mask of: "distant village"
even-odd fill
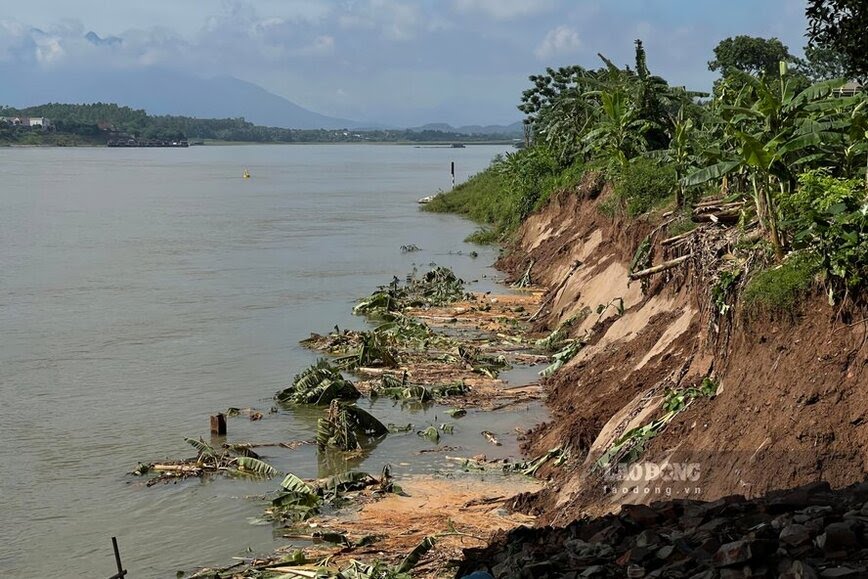
[[[38,127],[47,128],[51,127],[51,123],[49,119],[45,117],[27,117],[11,116],[13,117],[0,116],[0,122],[13,126],[34,127]]]

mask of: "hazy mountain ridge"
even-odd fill
[[[523,121],[517,121],[508,125],[464,125],[455,127],[447,123],[430,123],[417,127],[410,128],[409,130],[418,131],[431,130],[435,131],[460,133],[464,134],[516,136],[517,137],[523,136]]]

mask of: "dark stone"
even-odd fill
[[[646,529],[639,534],[636,538],[636,545],[640,547],[648,547],[656,545],[661,542],[661,538],[657,533],[650,529]]]
[[[647,505],[635,504],[626,504],[622,506],[620,515],[622,519],[625,519],[636,524],[641,528],[648,528],[656,525],[661,520],[661,516],[653,509]]]
[[[817,537],[817,546],[822,549],[827,553],[845,553],[849,550],[858,546],[858,541],[856,536],[851,528],[851,524],[847,522],[833,523],[827,526],[824,533]]]
[[[779,579],[818,579],[818,576],[815,570],[810,566],[800,561],[794,561],[789,565],[788,569],[779,575]]]
[[[728,543],[720,547],[714,556],[714,564],[718,567],[724,567],[738,565],[746,562],[756,557],[762,557],[768,552],[768,548],[766,544],[760,541],[743,540]]]
[[[781,530],[779,537],[780,542],[790,546],[797,547],[810,542],[811,538],[811,534],[808,528],[803,525],[794,523],[788,525]]]
[[[841,567],[836,567],[827,569],[821,572],[820,576],[821,578],[838,579],[850,579],[865,578],[865,570],[859,570],[843,566]]]
[[[656,552],[655,556],[661,560],[668,560],[675,550],[675,547],[671,545],[666,546],[662,547]]]

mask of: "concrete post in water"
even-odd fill
[[[212,434],[216,434],[221,436],[226,435],[227,429],[225,415],[222,413],[220,413],[215,416],[210,416],[210,429]]]

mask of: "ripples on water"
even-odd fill
[[[271,527],[244,523],[261,514],[261,504],[242,497],[272,490],[275,484],[225,480],[193,481],[148,489],[126,474],[140,461],[191,455],[183,437],[208,435],[208,415],[231,406],[270,408],[272,394],[316,357],[297,345],[309,332],[362,325],[349,313],[353,301],[378,285],[432,261],[453,267],[466,279],[479,279],[496,256],[494,250],[477,248],[478,260],[449,253],[471,249],[461,241],[474,226],[454,217],[419,213],[415,199],[449,185],[448,163],[454,159],[460,180],[485,167],[504,147],[441,149],[383,146],[248,146],[191,148],[187,150],[59,149],[0,149],[0,419],[3,437],[0,451],[0,576],[109,576],[113,571],[110,536],[118,535],[125,565],[135,576],[169,576],[198,564],[223,563],[246,547],[269,552],[275,545]],[[312,438],[316,413],[280,414],[255,423],[231,418],[228,431],[233,440],[271,441]],[[362,465],[375,472],[386,462],[405,462],[420,446],[412,433],[388,437]],[[264,449],[270,462],[304,477],[317,476],[322,468],[310,446],[291,451]],[[407,415],[384,400],[373,407],[384,422],[408,423]],[[476,431],[479,425],[472,415],[457,422],[456,433]],[[437,407],[410,418],[418,425],[433,421]],[[402,255],[399,246],[413,242],[424,251]],[[530,409],[515,419],[529,425],[539,414]],[[240,179],[244,166],[252,172],[251,180]]]

